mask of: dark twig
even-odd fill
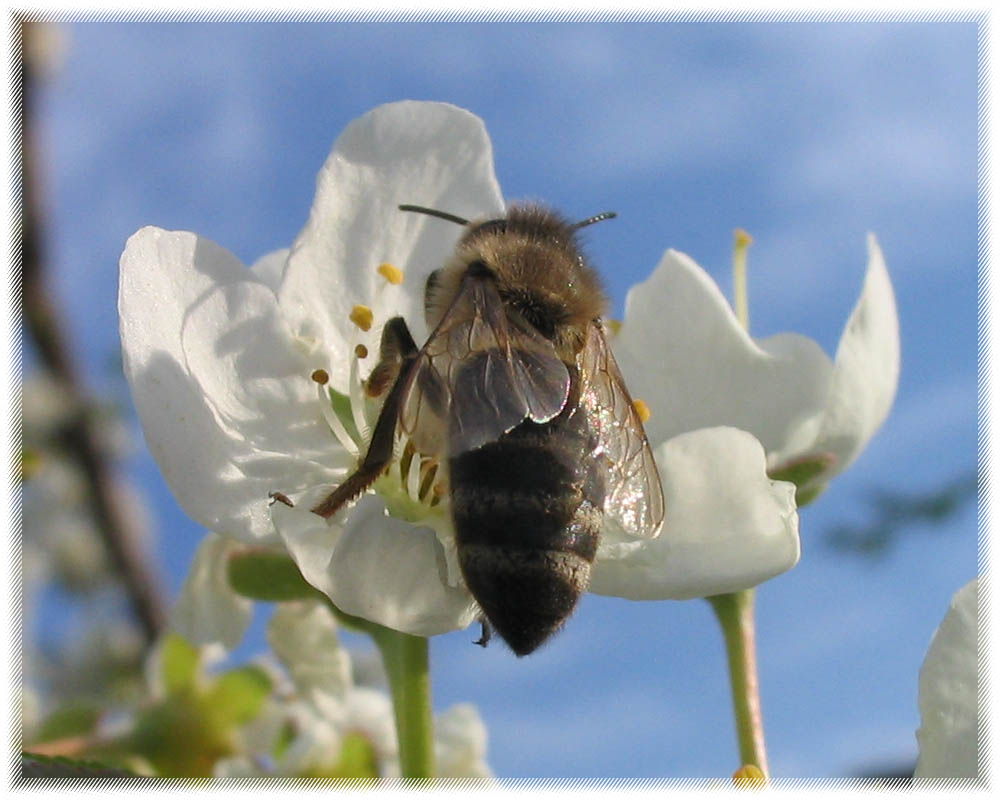
[[[78,464],[86,481],[89,504],[109,554],[123,582],[135,613],[147,638],[152,641],[163,627],[165,612],[159,585],[137,545],[138,540],[124,511],[116,482],[96,437],[90,407],[74,364],[53,298],[47,290],[44,274],[45,263],[37,161],[34,157],[33,103],[34,77],[26,52],[27,38],[35,34],[32,23],[22,22],[20,29],[20,71],[21,101],[19,111],[21,155],[21,228],[20,232],[22,309],[25,327],[36,347],[42,362],[57,381],[72,411],[64,440],[68,453]]]

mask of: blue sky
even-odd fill
[[[867,522],[873,489],[918,493],[940,488],[976,466],[977,196],[977,30],[974,23],[676,23],[236,23],[69,24],[65,65],[44,96],[41,119],[55,286],[92,386],[128,400],[112,366],[117,353],[117,262],[126,238],[144,224],[195,231],[229,248],[246,262],[290,243],[308,216],[316,174],[343,125],[378,104],[404,98],[447,100],[481,115],[492,137],[499,179],[507,197],[542,199],[574,218],[613,208],[620,218],[587,231],[590,255],[602,271],[619,314],[629,286],[645,278],[668,246],[690,253],[730,293],[729,261],[734,227],[752,232],[749,293],[752,332],[761,337],[789,329],[814,337],[831,355],[864,278],[866,231],[877,233],[897,292],[902,336],[902,373],[895,409],[865,453],[815,504],[801,511],[802,562],[758,591],[758,634],[764,713],[772,772],[788,777],[834,777],[915,758],[917,669],[952,594],[977,572],[976,515],[972,502],[940,526],[905,529],[882,557],[867,559],[831,549],[824,534],[837,524]],[[638,603],[588,596],[562,635],[529,659],[518,660],[502,647],[473,648],[476,631],[452,633],[432,642],[435,706],[475,701],[489,727],[491,764],[502,777],[726,777],[738,766],[721,640],[706,602]],[[127,467],[154,510],[164,582],[175,595],[203,531],[177,508],[147,454],[139,452]],[[262,648],[260,619],[244,652]]]

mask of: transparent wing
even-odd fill
[[[495,440],[527,418],[543,424],[561,413],[569,392],[569,373],[551,343],[524,321],[509,315],[489,275],[469,273],[464,278],[457,296],[418,355],[406,378],[400,416],[401,427],[421,452],[451,455],[470,450]]]
[[[653,539],[659,531],[664,517],[664,503],[662,487],[655,462],[638,413],[599,323],[590,326],[585,346],[579,357],[581,376],[581,406],[586,410],[599,441],[594,455],[606,459],[607,469],[606,501],[604,511],[606,524],[614,525],[628,536]]]

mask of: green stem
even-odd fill
[[[735,720],[741,763],[757,765],[766,778],[768,774],[756,659],[754,608],[754,589],[707,598],[711,604],[722,628],[727,652]]]
[[[434,759],[428,639],[383,628],[375,640],[381,652],[388,676],[394,709],[400,756],[401,775],[407,779],[427,779],[434,776]]]

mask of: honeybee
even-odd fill
[[[418,348],[401,316],[391,319],[383,329],[379,361],[366,383],[370,396],[386,395],[367,451],[358,469],[312,511],[327,518],[364,491],[391,461],[397,428],[408,436],[418,451],[446,463],[458,558],[465,583],[483,612],[483,645],[494,628],[519,657],[531,653],[564,624],[588,586],[602,528],[615,526],[631,537],[656,537],[665,514],[662,488],[642,423],[607,342],[602,321],[608,305],[598,274],[586,261],[576,238],[580,228],[616,215],[606,212],[573,224],[544,207],[514,205],[503,218],[475,221],[420,206],[402,205],[401,210],[427,214],[467,227],[448,263],[430,275],[425,288],[425,310],[430,337]]]

